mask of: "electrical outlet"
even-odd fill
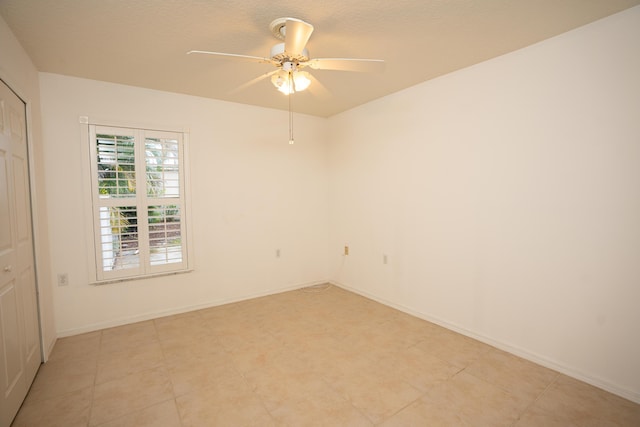
[[[58,286],[68,286],[69,282],[68,279],[68,274],[66,273],[61,273],[57,275]]]

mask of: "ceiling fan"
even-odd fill
[[[277,68],[250,81],[235,90],[243,89],[264,79],[270,77],[272,82],[277,89],[286,95],[305,90],[315,78],[302,69],[307,67],[317,70],[331,70],[365,72],[375,72],[384,70],[384,61],[377,59],[331,58],[310,58],[306,45],[314,29],[312,25],[299,19],[287,17],[274,20],[270,25],[271,32],[277,39],[285,41],[272,47],[269,58],[237,54],[196,50],[191,50],[186,54],[205,54],[274,65]]]
[[[277,68],[273,71],[263,74],[235,89],[235,91],[243,89],[264,79],[270,77],[273,84],[279,91],[287,95],[305,90],[313,80],[317,86],[322,87],[318,81],[309,73],[303,69],[307,67],[317,70],[330,70],[368,72],[383,71],[385,61],[377,59],[334,58],[310,58],[306,45],[314,29],[312,25],[299,19],[287,17],[274,20],[270,25],[271,32],[277,39],[285,41],[272,47],[269,58],[237,54],[196,50],[191,50],[186,54],[203,54],[262,63],[271,64]],[[294,144],[293,131],[293,115],[291,105],[291,96],[289,96],[289,143]]]

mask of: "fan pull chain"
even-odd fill
[[[293,113],[292,108],[293,84],[293,76],[290,70],[288,75],[289,91],[288,97],[289,117],[289,144],[294,144],[293,127]]]

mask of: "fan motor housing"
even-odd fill
[[[281,40],[285,40],[286,26],[286,20],[290,18],[278,18],[271,22],[270,26],[269,26],[273,36]]]
[[[297,18],[287,17],[281,17],[283,18],[278,18],[272,21],[269,26],[271,32],[274,37],[280,40],[285,40],[286,34],[286,24],[287,20],[300,22],[310,26],[310,24],[302,20]]]
[[[309,53],[306,48],[300,53],[302,54],[292,56],[285,52],[285,43],[279,43],[271,48],[270,54],[272,59],[281,63],[286,62],[294,62],[296,63],[301,62],[305,62],[309,60]]]

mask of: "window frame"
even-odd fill
[[[148,126],[125,123],[115,123],[111,121],[91,120],[85,116],[80,116],[82,146],[84,183],[86,198],[85,209],[89,279],[90,284],[102,284],[147,278],[164,275],[189,272],[193,270],[192,263],[193,257],[189,189],[188,148],[189,132],[183,128],[171,128],[159,126]],[[136,174],[135,195],[128,197],[99,198],[98,162],[96,140],[97,134],[105,134],[134,137],[135,166]],[[139,256],[139,267],[105,271],[103,267],[103,252],[100,228],[99,208],[107,206],[135,206],[137,213],[137,225]],[[178,139],[178,155],[179,197],[155,197],[147,194],[146,159],[145,155],[147,138]],[[149,232],[148,211],[151,207],[179,205],[180,216],[181,261],[152,265],[150,257],[151,243]]]

